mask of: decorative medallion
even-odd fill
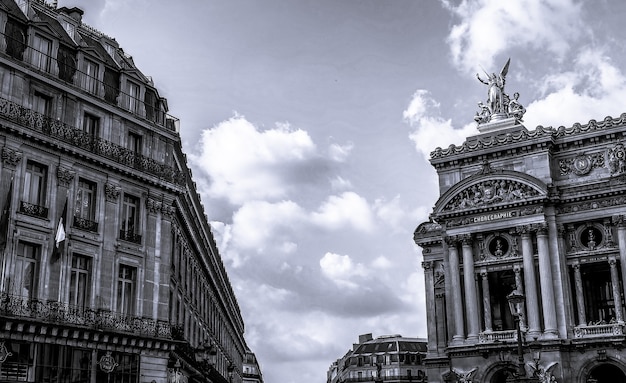
[[[110,351],[107,351],[107,353],[101,357],[100,361],[97,363],[99,364],[102,371],[108,374],[114,371],[117,366],[119,365],[112,356]]]
[[[582,231],[580,235],[580,243],[586,247],[590,250],[594,250],[601,246],[603,235],[601,231],[597,227],[593,226],[589,226]]]
[[[490,242],[488,247],[490,254],[498,258],[504,256],[509,251],[509,246],[508,242],[506,238],[499,236],[495,236]]]
[[[622,143],[617,143],[614,147],[607,150],[608,165],[611,174],[620,174],[626,172],[626,150]]]
[[[594,153],[589,155],[581,154],[573,158],[559,159],[559,169],[561,175],[566,175],[571,172],[579,176],[581,176],[589,174],[593,168],[604,167],[604,157],[603,153]]]
[[[10,352],[9,352],[4,343],[5,342],[1,342],[0,345],[0,363],[2,363],[6,361],[9,356],[14,355]]]

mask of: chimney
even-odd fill
[[[365,342],[369,341],[373,339],[372,333],[369,333],[365,334],[359,335],[359,344],[361,344]]]
[[[82,16],[85,12],[79,8],[75,7],[71,8],[63,7],[58,10],[62,13],[64,13],[71,17],[72,19],[76,20],[79,24],[82,23]]]

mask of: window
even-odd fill
[[[142,152],[142,136],[134,132],[129,132],[128,135],[127,148],[137,154],[141,154]]]
[[[130,81],[127,81],[128,106],[128,110],[133,113],[138,113],[139,111],[140,100],[139,97],[139,85],[136,84]]]
[[[96,377],[96,382],[118,383],[124,383],[139,382],[140,377],[139,372],[139,355],[135,354],[128,354],[116,352],[112,353],[109,351],[98,351],[97,360],[100,361],[104,357],[109,357],[113,359],[117,365],[113,371],[108,374],[100,368],[97,368]]]
[[[82,178],[79,178],[78,189],[76,195],[76,201],[74,209],[74,227],[93,232],[97,232],[98,228],[98,224],[95,220],[96,212],[96,196],[97,186],[95,182],[92,182]]]
[[[99,71],[98,64],[94,62],[89,60],[85,60],[84,65],[84,81],[83,83],[84,89],[92,94],[98,94],[98,81]]]
[[[87,134],[90,138],[95,138],[99,136],[99,132],[100,118],[89,113],[85,113],[83,121],[83,132]]]
[[[20,343],[9,340],[4,340],[6,349],[7,348],[8,352],[6,360],[2,363],[0,363],[0,381],[28,381],[29,373],[33,367],[33,361],[30,355],[31,349],[30,344],[24,343]]]
[[[25,173],[22,200],[20,209],[22,213],[40,217],[47,217],[48,209],[44,207],[45,203],[46,193],[47,168],[43,165],[32,161],[27,161],[26,171]]]
[[[141,237],[138,233],[139,229],[139,198],[128,194],[124,194],[122,209],[122,214],[120,234],[120,238],[129,241],[139,243],[141,242]]]
[[[51,55],[52,41],[39,35],[34,35],[33,45],[32,64],[37,68],[41,70],[46,72],[50,72],[51,66]]]
[[[50,97],[38,92],[35,92],[33,98],[33,110],[38,113],[45,116],[49,117],[51,114],[51,97]]]
[[[583,285],[585,307],[586,309],[586,319],[589,324],[606,324],[616,319],[615,305],[613,291],[613,285],[611,280],[610,269],[608,263],[594,263],[581,266],[581,270]]]
[[[74,306],[83,309],[89,305],[90,290],[91,260],[89,257],[81,255],[73,254],[72,258],[70,274],[69,303]]]
[[[20,241],[18,244],[18,249],[13,276],[12,289],[14,294],[25,298],[32,299],[36,297],[37,279],[37,265],[39,258],[39,246],[29,243]]]
[[[45,344],[40,344],[37,356],[36,381],[46,383],[51,382],[60,382],[64,383],[77,382],[89,382],[91,379],[91,350],[80,349],[68,346]]]
[[[120,264],[119,269],[118,280],[117,303],[117,311],[122,314],[129,315],[134,314],[135,302],[136,270],[136,268],[126,265]]]

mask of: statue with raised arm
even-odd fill
[[[490,74],[486,73],[488,79],[483,80],[478,73],[476,75],[478,80],[482,83],[488,86],[488,103],[487,105],[491,114],[504,113],[508,113],[507,106],[504,102],[504,88],[509,65],[510,63],[510,57],[498,75],[494,73]]]

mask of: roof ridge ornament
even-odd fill
[[[477,79],[488,87],[488,97],[486,103],[480,102],[478,104],[480,111],[475,114],[474,119],[479,125],[501,120],[512,118],[516,121],[522,121],[523,116],[526,111],[522,104],[518,101],[519,93],[515,92],[512,99],[506,94],[504,90],[510,62],[510,57],[503,67],[499,74],[494,73],[490,74],[483,70],[488,78],[482,79],[478,73],[476,75]]]

